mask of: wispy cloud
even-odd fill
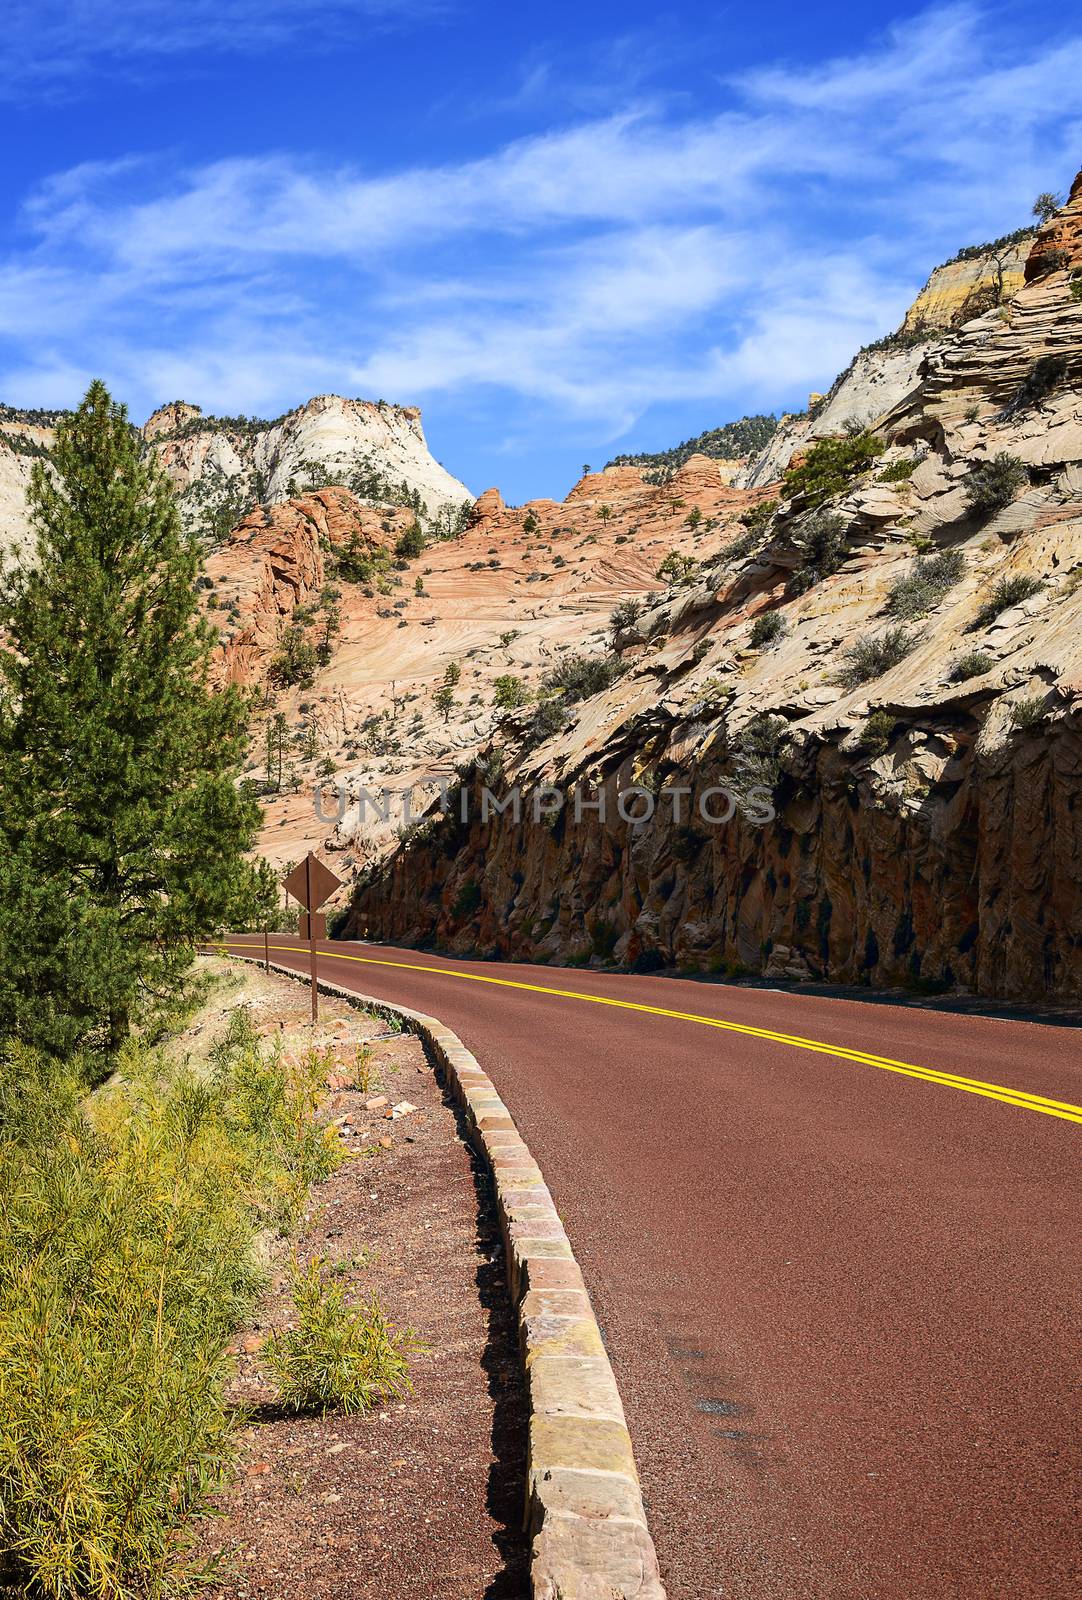
[[[514,407],[543,408],[550,424],[616,435],[652,404],[702,400],[705,423],[736,407],[768,405],[829,381],[857,346],[896,324],[928,267],[955,248],[1020,224],[1035,193],[1068,178],[1076,162],[1082,121],[1082,36],[1003,51],[976,6],[943,7],[889,31],[877,49],[801,71],[784,63],[719,85],[715,107],[641,97],[612,112],[507,142],[474,159],[387,171],[321,164],[281,150],[179,170],[171,160],[137,159],[60,172],[25,199],[20,249],[0,265],[0,339],[8,343],[0,378],[8,397],[54,403],[67,374],[101,370],[145,408],[176,392],[224,409],[279,409],[322,387],[410,400],[449,394],[511,431]],[[288,25],[299,7],[272,2],[253,26]]]
[[[39,92],[78,93],[87,71],[106,67],[134,69],[196,52],[239,55],[316,42],[323,48],[362,25],[373,26],[447,9],[448,0],[122,0],[7,0],[0,43],[0,95],[13,98]]]

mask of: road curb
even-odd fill
[[[525,1519],[532,1542],[531,1587],[532,1600],[665,1600],[619,1392],[578,1263],[541,1172],[491,1080],[454,1032],[429,1015],[319,978],[319,989],[382,1014],[403,1019],[424,1042],[444,1071],[467,1120],[473,1142],[492,1173],[530,1406]],[[309,977],[272,961],[274,970],[308,984]],[[228,953],[231,958],[262,963],[262,959]]]

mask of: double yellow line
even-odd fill
[[[705,1026],[815,1052],[987,1098],[1082,1125],[1082,1106],[896,1060],[860,1050],[741,1023],[630,1001],[416,963],[320,951],[322,955],[334,960],[424,973],[622,1009]],[[228,940],[216,942],[220,946],[237,948],[259,954],[259,946]],[[309,947],[274,945],[271,952],[307,954]]]

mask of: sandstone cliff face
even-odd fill
[[[914,388],[921,362],[936,339],[991,308],[1010,301],[1023,284],[1025,264],[1036,235],[1028,233],[1022,238],[979,251],[936,268],[909,310],[897,335],[859,353],[810,412],[784,418],[769,445],[736,476],[735,481],[755,488],[778,480],[796,453],[817,440],[841,433],[848,427],[867,427],[896,405]]]
[[[406,506],[427,525],[452,524],[473,496],[430,455],[417,409],[323,395],[273,422],[204,417],[198,407],[176,400],[156,410],[142,429],[145,439],[156,451],[176,489],[182,518],[214,547],[257,505],[271,506],[332,484],[350,488],[356,499],[369,505]],[[25,498],[32,460],[51,446],[56,413],[31,413],[0,407],[0,551],[24,549],[30,543]]]
[[[903,320],[903,332],[910,334],[952,330],[994,306],[1011,299],[1025,281],[1025,265],[1035,239],[1035,230],[1027,230],[1022,237],[1007,240],[1002,244],[964,255],[935,269]]]
[[[879,421],[886,453],[827,508],[835,557],[815,576],[816,518],[806,505],[784,503],[751,551],[717,556],[700,581],[660,596],[618,641],[624,672],[610,688],[572,709],[568,727],[533,746],[512,718],[482,764],[463,776],[470,814],[434,815],[356,895],[350,927],[381,937],[543,959],[658,965],[935,988],[956,985],[988,995],[1078,1002],[1082,997],[1082,310],[1071,285],[1075,258],[1048,251],[1047,237],[1066,233],[1062,214],[1034,245],[1038,263],[1016,298],[937,340],[920,359],[909,394]],[[561,813],[546,821],[480,814],[480,788],[581,784],[607,795],[607,817]],[[1011,482],[997,504],[975,499],[976,471],[1007,455]],[[699,815],[696,803],[715,785],[738,793],[733,819],[718,826]],[[651,820],[623,821],[617,791],[637,782],[655,803]],[[775,816],[764,822],[748,800],[751,779],[766,784]],[[925,593],[918,559],[939,558],[949,580]],[[756,620],[770,613],[782,619],[774,639],[751,641]],[[858,644],[880,650],[859,668],[851,653]],[[679,820],[663,790],[684,789]]]
[[[323,395],[270,424],[203,417],[196,408],[176,402],[153,414],[144,430],[176,487],[183,517],[191,524],[222,535],[252,503],[273,504],[331,483],[350,487],[359,499],[372,503],[411,503],[427,522],[461,509],[473,496],[429,454],[418,409]]]

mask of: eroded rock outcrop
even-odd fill
[[[508,716],[497,745],[466,771],[447,811],[434,813],[357,892],[351,926],[375,936],[520,957],[725,970],[931,988],[959,986],[992,996],[1082,1001],[1082,304],[1074,296],[1071,258],[1044,254],[1044,264],[1008,304],[995,306],[919,351],[908,393],[876,422],[883,453],[825,504],[783,501],[768,525],[755,523],[687,582],[658,596],[616,640],[619,671],[607,689],[577,703],[563,700],[539,737],[528,710]],[[529,798],[546,784],[606,797],[606,815],[568,805],[535,821]],[[524,795],[522,816],[481,812],[484,786],[503,798],[516,785]],[[1033,248],[1065,232],[1055,219]]]

